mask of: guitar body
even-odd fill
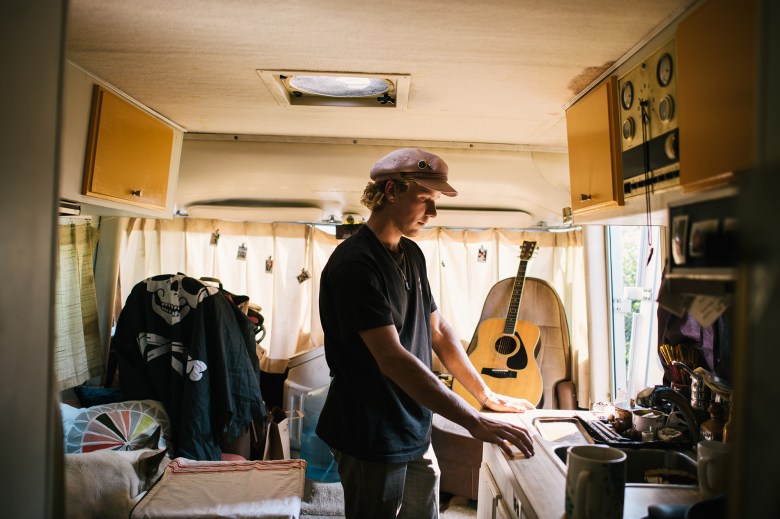
[[[468,357],[489,388],[494,392],[517,398],[524,398],[536,406],[541,401],[543,390],[543,383],[541,371],[536,361],[535,354],[539,344],[540,334],[539,328],[534,324],[522,321],[517,321],[512,335],[504,334],[506,319],[498,318],[484,319],[479,325],[476,334],[476,347]],[[453,390],[475,408],[480,410],[480,404],[458,381],[453,380]]]
[[[540,368],[536,360],[536,353],[540,345],[540,330],[535,324],[517,320],[527,264],[535,249],[536,241],[526,241],[521,245],[520,264],[512,288],[505,317],[489,317],[485,314],[489,307],[494,308],[498,292],[504,294],[505,280],[501,281],[492,288],[488,295],[480,322],[469,349],[469,359],[490,390],[497,393],[517,398],[523,398],[538,407],[543,395],[543,382]],[[478,411],[482,408],[480,404],[457,379],[453,381],[452,389]]]

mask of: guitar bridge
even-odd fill
[[[517,377],[517,372],[515,371],[505,369],[493,368],[489,368],[485,367],[481,369],[481,374],[500,379],[509,378],[513,379]]]

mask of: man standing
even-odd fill
[[[375,163],[361,201],[372,213],[364,226],[335,249],[321,275],[320,312],[325,338],[325,353],[333,378],[316,432],[330,447],[336,459],[345,496],[345,511],[347,519],[438,518],[439,468],[430,442],[433,411],[462,426],[476,439],[497,444],[510,456],[514,447],[527,457],[533,455],[533,444],[526,429],[486,417],[444,386],[431,370],[432,351],[483,407],[496,411],[521,412],[534,407],[530,402],[493,393],[479,376],[450,326],[443,320],[431,295],[423,253],[411,239],[436,215],[436,202],[440,195],[457,196],[457,192],[448,183],[448,167],[440,157],[419,149],[405,148],[390,153]]]

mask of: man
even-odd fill
[[[453,331],[440,314],[431,294],[423,253],[412,240],[436,213],[436,202],[440,195],[454,196],[458,194],[448,183],[448,167],[440,157],[419,149],[405,148],[390,153],[375,163],[361,201],[372,211],[364,227],[337,247],[322,272],[319,310],[325,337],[325,353],[333,378],[316,432],[334,452],[345,496],[345,512],[348,519],[438,518],[439,468],[430,443],[432,411],[462,426],[476,439],[497,444],[509,455],[518,450],[527,457],[533,455],[533,444],[526,429],[484,416],[443,385],[431,370],[432,351],[483,407],[496,411],[521,412],[535,407],[527,401],[492,393],[477,373]]]

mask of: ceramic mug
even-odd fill
[[[714,441],[707,440],[698,442],[697,455],[697,470],[700,492],[703,498],[708,499],[724,493],[727,488],[730,452],[731,448],[730,444]]]
[[[578,445],[567,448],[567,468],[565,498],[565,511],[567,519],[621,519],[623,515],[626,475],[626,453],[613,447],[594,445]]]
[[[638,432],[650,431],[650,428],[658,429],[664,426],[666,422],[666,415],[662,412],[650,409],[633,410],[632,419],[633,428]]]

